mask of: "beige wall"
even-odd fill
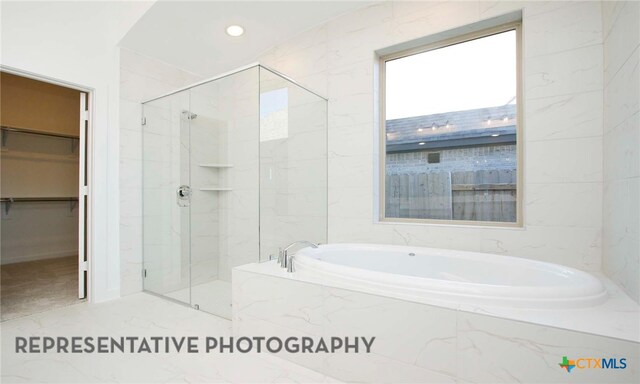
[[[80,104],[80,91],[7,73],[0,72],[0,125],[12,127],[77,136],[79,135]]]
[[[79,159],[77,140],[72,144],[72,139],[8,132],[5,144],[0,153],[1,196],[6,198],[71,197],[78,196]],[[7,203],[2,203],[1,238],[1,264],[29,261],[77,254],[78,240],[78,207],[67,202],[22,202],[11,204],[7,212]],[[2,125],[77,136],[79,132],[80,100],[78,91],[13,75],[2,72],[0,84]]]

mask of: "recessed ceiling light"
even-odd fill
[[[227,27],[226,32],[229,35],[233,37],[237,37],[242,35],[244,32],[244,28],[238,25],[232,25]]]
[[[499,134],[493,134],[490,136],[495,137],[497,137],[501,135]]]
[[[420,142],[417,144],[421,145],[425,145],[425,142]]]

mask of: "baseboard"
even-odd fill
[[[0,265],[4,265],[25,262],[43,260],[57,258],[73,256],[78,254],[77,250],[65,250],[63,251],[53,252],[49,252],[41,254],[21,255],[18,257],[5,257],[3,254],[0,258]]]

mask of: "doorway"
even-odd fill
[[[1,127],[0,180],[1,217],[0,224],[0,263],[1,283],[0,292],[1,320],[3,321],[82,302],[87,299],[88,277],[87,227],[89,166],[87,168],[89,133],[89,92],[5,70],[0,72],[0,123]]]

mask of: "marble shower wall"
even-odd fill
[[[283,248],[294,241],[304,240],[320,243],[327,243],[327,101],[261,67],[260,78],[261,106],[260,131],[260,260],[265,261],[272,257],[277,257],[279,248]]]
[[[640,302],[640,50],[640,3],[631,1],[603,2],[604,52],[604,170],[603,265],[605,273],[623,288],[636,302]]]
[[[120,245],[121,295],[127,295],[142,290],[142,172],[142,159],[141,102],[195,82],[201,80],[201,76],[183,71],[160,61],[136,53],[121,47],[120,52],[120,191]]]
[[[193,89],[192,104],[199,103],[210,111],[204,117],[215,122],[220,141],[213,146],[208,143],[191,142],[194,147],[200,145],[207,161],[233,165],[229,168],[215,170],[207,169],[206,172],[215,174],[211,184],[230,188],[230,191],[210,192],[199,192],[209,195],[218,208],[214,213],[217,217],[218,225],[218,237],[215,243],[202,242],[202,247],[214,248],[218,255],[217,273],[220,280],[230,282],[232,267],[258,261],[259,245],[259,172],[258,166],[259,134],[259,120],[258,99],[259,95],[258,68],[254,67]],[[208,93],[207,97],[203,97],[201,93]]]
[[[196,118],[190,120],[190,133],[189,144],[191,151],[188,161],[190,168],[190,184],[192,192],[190,208],[190,236],[186,241],[191,241],[191,282],[193,286],[211,281],[218,277],[219,252],[217,247],[220,222],[218,213],[220,206],[215,192],[199,190],[203,188],[221,184],[220,179],[224,177],[225,168],[203,167],[204,164],[225,163],[222,153],[227,147],[220,144],[226,140],[226,123],[214,117],[218,107],[212,100],[217,97],[217,93],[204,86],[204,88],[190,90],[190,112],[197,114]]]
[[[378,3],[342,16],[303,33],[261,55],[259,60],[329,98],[329,242],[362,242],[416,245],[488,252],[554,262],[593,271],[601,268],[602,243],[603,133],[603,44],[601,2],[398,2]],[[524,139],[524,163],[521,168],[524,173],[524,228],[513,229],[457,226],[378,223],[375,211],[378,202],[376,178],[377,173],[376,50],[511,12],[523,10],[523,33]]]

